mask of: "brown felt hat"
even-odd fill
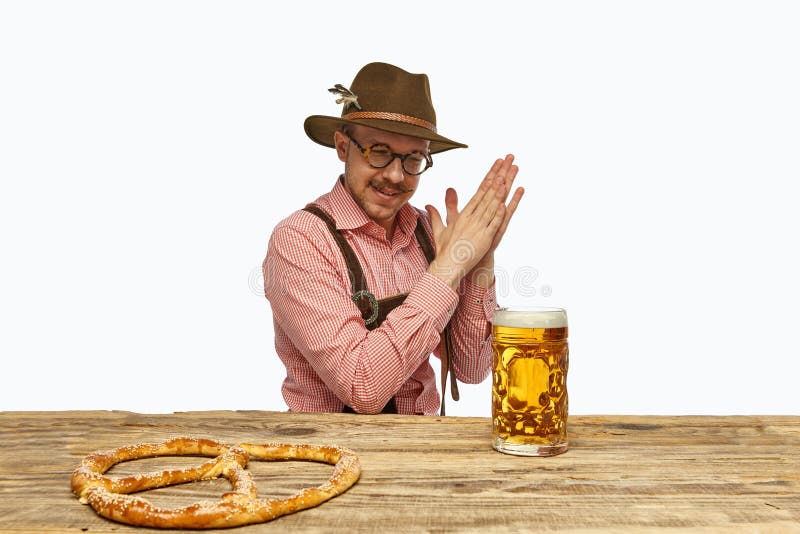
[[[304,128],[308,136],[317,143],[329,147],[334,147],[333,133],[345,124],[357,124],[393,133],[429,140],[431,154],[457,148],[466,148],[467,145],[449,139],[437,133],[435,111],[432,103],[428,78],[425,74],[413,74],[389,64],[376,62],[368,64],[359,71],[349,89],[339,84],[328,90],[340,96],[335,102],[344,104],[340,117],[313,115],[304,120]]]

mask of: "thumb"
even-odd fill
[[[458,214],[458,201],[457,192],[452,188],[448,188],[446,191],[445,200],[447,224],[450,225],[455,219]]]
[[[444,225],[441,217],[438,211],[434,206],[430,205],[426,205],[425,208],[429,215],[431,223],[432,230],[434,238],[439,235],[444,228]]]

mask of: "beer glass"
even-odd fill
[[[538,307],[510,307],[497,309],[494,313],[492,333],[493,361],[492,394],[493,448],[504,453],[526,456],[550,456],[565,452],[568,447],[567,429],[568,401],[566,382],[568,367],[568,332],[566,311],[560,308]]]

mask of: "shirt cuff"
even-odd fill
[[[497,307],[494,280],[488,288],[480,286],[470,281],[468,276],[462,280],[460,305],[464,312],[471,316],[482,316],[488,321],[492,321],[494,311]]]
[[[406,298],[405,303],[421,310],[431,318],[437,331],[442,332],[449,321],[459,302],[458,293],[447,284],[432,274],[425,272]]]

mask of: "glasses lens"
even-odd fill
[[[368,162],[371,166],[378,168],[383,168],[390,164],[393,158],[392,153],[388,146],[377,144],[379,145],[374,145],[369,149]]]
[[[404,171],[413,175],[421,174],[427,167],[427,160],[424,154],[419,152],[413,152],[406,157],[403,163]]]

